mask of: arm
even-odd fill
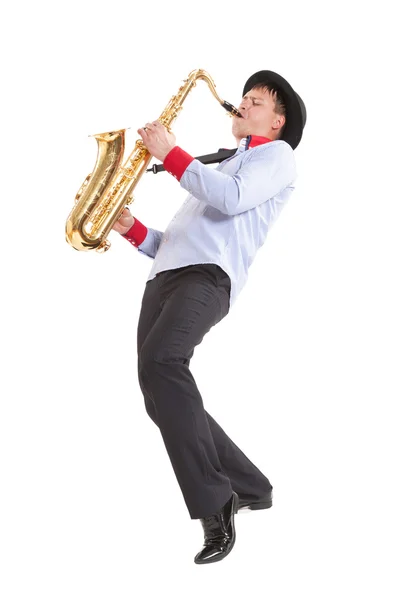
[[[225,214],[234,215],[251,209],[275,196],[288,186],[296,177],[296,169],[293,149],[283,140],[280,144],[264,144],[250,151],[249,158],[234,176],[228,175],[204,165],[189,155],[176,145],[165,158],[164,163],[165,168],[180,181],[181,186],[198,199],[204,201]]]
[[[150,228],[148,228],[135,218],[133,226],[124,234],[121,235],[130,242],[134,246],[138,248],[138,251],[154,259],[159,247],[163,233],[163,232]]]

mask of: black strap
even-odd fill
[[[237,148],[233,149],[219,149],[218,153],[216,153],[200,156],[195,158],[204,164],[208,164],[219,163],[229,158],[235,154],[237,150]],[[165,167],[161,164],[155,164],[147,170],[147,172],[151,171],[156,174],[162,171],[165,171]]]

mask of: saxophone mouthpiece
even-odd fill
[[[223,101],[222,104],[223,107],[229,112],[233,115],[238,117],[242,117],[238,109],[236,109],[233,105],[226,101]]]

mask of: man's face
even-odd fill
[[[274,112],[274,96],[268,90],[252,89],[243,97],[238,108],[243,118],[237,117],[233,117],[232,122],[232,133],[238,142],[248,135],[253,135],[267,137],[270,139],[275,139],[284,122],[284,117]]]

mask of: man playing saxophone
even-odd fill
[[[269,480],[245,455],[204,408],[202,397],[189,368],[194,351],[209,330],[226,316],[247,280],[249,268],[259,248],[264,244],[269,229],[292,194],[296,177],[294,150],[300,142],[306,121],[306,109],[300,97],[283,77],[271,71],[259,71],[250,77],[244,87],[239,116],[232,116],[232,131],[237,143],[236,153],[213,169],[195,159],[177,145],[175,136],[157,120],[138,130],[146,148],[188,192],[188,196],[164,232],[149,228],[133,217],[127,207],[113,227],[142,253],[153,259],[143,297],[137,332],[138,376],[148,415],[159,428],[191,518],[201,520],[204,536],[204,545],[195,557],[196,564],[207,564],[225,558],[233,548],[236,537],[234,518],[239,508],[245,507],[254,510],[272,507],[272,486]]]

